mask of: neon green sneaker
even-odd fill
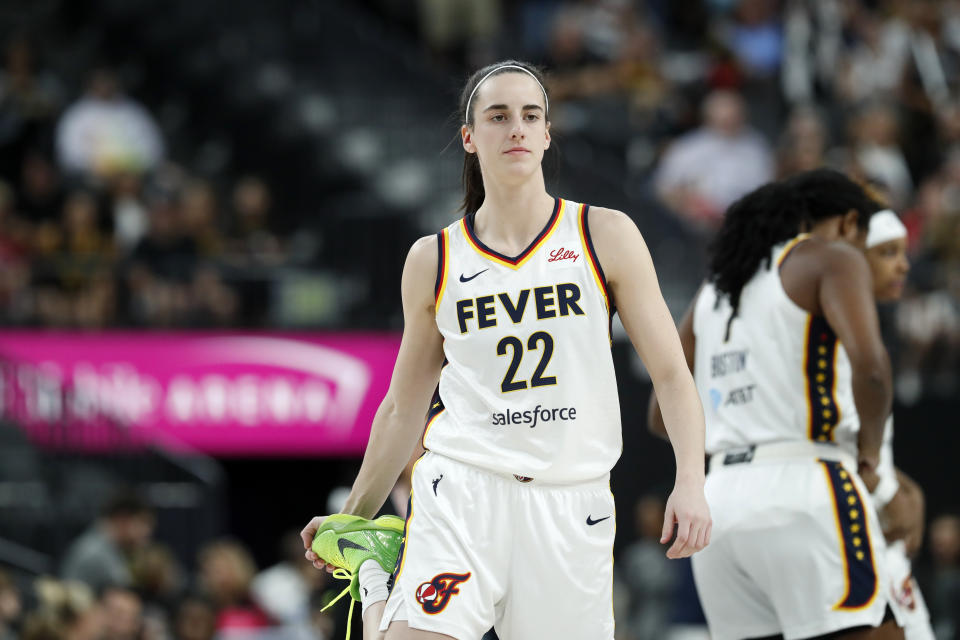
[[[315,535],[311,548],[325,562],[336,567],[333,577],[350,580],[350,585],[327,605],[323,610],[331,606],[349,592],[354,601],[360,601],[359,584],[359,568],[367,559],[374,559],[386,573],[393,573],[403,536],[404,520],[396,516],[387,515],[371,520],[348,514],[332,514],[325,519]],[[352,620],[352,605],[347,625]]]

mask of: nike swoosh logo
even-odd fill
[[[591,526],[610,518],[612,516],[607,516],[599,519],[593,520],[589,514],[586,520],[586,525]]]
[[[468,282],[488,270],[488,268],[487,268],[469,277],[465,277],[462,273],[459,278],[461,282]]]
[[[356,549],[366,551],[370,550],[358,544],[344,538],[340,538],[337,543],[338,549],[342,557],[345,550],[348,549]]]

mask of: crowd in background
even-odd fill
[[[556,112],[559,130],[596,127],[595,103],[614,97],[623,103],[623,117],[614,121],[623,137],[623,161],[629,168],[628,180],[647,184],[656,201],[679,220],[692,237],[708,241],[731,201],[764,182],[820,166],[831,166],[879,189],[908,227],[912,270],[905,299],[886,317],[896,338],[898,398],[912,403],[925,391],[949,396],[957,388],[960,359],[960,62],[960,3],[925,0],[687,0],[680,2],[597,0],[586,2],[529,2],[521,12],[527,43],[540,43],[530,53],[542,57],[555,72],[554,93],[568,104]]]
[[[56,76],[41,66],[42,58],[24,35],[16,34],[6,42],[0,80],[0,323],[11,325],[97,329],[119,326],[148,327],[222,327],[264,324],[268,319],[251,304],[240,306],[247,273],[274,267],[287,261],[282,237],[273,230],[270,186],[254,175],[199,177],[167,157],[163,135],[151,111],[124,92],[116,71],[108,67],[91,69],[82,95],[67,96]]]
[[[301,540],[294,530],[279,540],[278,563],[260,571],[250,551],[239,541],[227,538],[199,541],[197,557],[183,563],[154,533],[157,513],[135,493],[125,489],[108,498],[99,516],[82,534],[64,544],[57,574],[16,581],[0,569],[0,640],[327,640],[344,636],[346,602],[331,610],[321,611],[345,586],[304,560]],[[633,509],[638,538],[622,550],[615,565],[614,606],[616,611],[618,640],[707,639],[688,561],[668,561],[659,540],[664,509],[664,497],[652,493],[642,496]],[[940,640],[955,638],[960,626],[960,515],[950,514],[933,519],[929,533],[930,557],[915,569]]]
[[[898,336],[898,392],[902,401],[913,402],[924,392],[948,394],[956,387],[960,344],[960,107],[956,86],[960,59],[960,6],[931,0],[647,0],[416,2],[418,13],[397,0],[367,0],[388,19],[417,16],[410,28],[433,60],[453,75],[502,56],[520,56],[544,63],[551,72],[554,127],[560,137],[584,134],[594,148],[572,152],[612,156],[622,191],[652,196],[638,201],[637,219],[665,216],[679,220],[675,238],[702,251],[730,202],[764,181],[821,165],[833,166],[880,187],[909,228],[912,269],[908,294],[888,320]],[[288,231],[294,214],[274,206],[274,186],[254,175],[200,172],[189,166],[194,156],[166,140],[154,104],[143,104],[125,92],[121,76],[109,65],[88,69],[83,84],[60,76],[27,33],[11,33],[5,40],[0,88],[0,323],[52,327],[258,327],[274,321],[276,267],[300,261],[318,269],[327,266],[299,255]],[[688,292],[699,276],[665,273],[666,290]],[[670,278],[693,279],[673,288]]]
[[[908,227],[912,270],[904,300],[881,315],[892,338],[898,400],[910,404],[926,394],[955,395],[960,378],[960,2],[925,0],[482,0],[366,0],[378,20],[403,23],[431,62],[459,77],[471,68],[507,56],[541,61],[550,70],[551,114],[558,141],[588,138],[592,146],[569,148],[569,153],[609,167],[617,189],[649,207],[631,212],[644,230],[646,217],[668,217],[680,246],[704,250],[730,202],[765,181],[822,165],[839,168],[880,190]],[[274,172],[205,172],[191,165],[195,150],[168,139],[158,105],[127,94],[119,66],[92,66],[81,83],[48,64],[41,38],[6,32],[0,76],[0,325],[75,328],[269,327],[275,300],[265,274],[294,263],[324,267],[298,252],[287,212],[277,206],[279,186],[260,176]],[[335,587],[300,559],[300,541],[287,542],[283,564],[259,572],[242,544],[209,540],[189,570],[160,544],[142,534],[133,545],[121,544],[123,576],[100,580],[76,572],[38,579],[28,589],[0,574],[0,640],[202,640],[246,629],[268,629],[318,638],[332,637],[335,621],[317,610]],[[630,640],[665,637],[663,628],[699,619],[681,606],[690,602],[690,582],[681,563],[667,563],[657,542],[659,498],[647,497],[637,506],[637,538],[618,557],[618,635]],[[935,516],[929,528],[929,557],[918,572],[941,639],[960,634],[960,516]],[[665,291],[689,292],[698,282],[673,283],[670,269],[661,271]],[[99,521],[89,533],[94,538],[106,525]]]
[[[339,591],[327,573],[317,570],[304,560],[300,535],[292,531],[279,542],[279,563],[259,571],[250,551],[239,541],[228,538],[200,541],[196,558],[190,558],[191,571],[164,543],[155,539],[156,512],[135,493],[124,489],[108,499],[99,518],[76,539],[65,541],[58,574],[17,581],[0,569],[0,638],[7,640],[209,640],[216,638],[259,638],[277,640],[325,640],[344,632],[343,610],[320,611]]]

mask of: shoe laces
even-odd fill
[[[333,578],[343,580],[347,580],[352,582],[353,577],[353,573],[347,570],[340,568],[336,568],[332,574]],[[321,612],[325,611],[341,599],[350,592],[351,585],[349,583],[347,587],[325,606],[321,610]],[[347,626],[345,640],[349,640],[352,627],[352,615],[356,601],[351,599],[351,603],[348,615]]]

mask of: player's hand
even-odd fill
[[[858,462],[858,475],[860,476],[869,492],[873,492],[880,483],[880,478],[877,472],[878,460],[873,457],[861,456]]]
[[[325,569],[328,573],[332,573],[335,567],[324,562],[317,554],[312,551],[311,546],[316,533],[326,516],[316,516],[301,530],[300,535],[305,548],[305,558],[312,563],[314,567],[321,570]]]
[[[660,542],[666,545],[671,539],[676,525],[676,534],[673,543],[666,552],[667,557],[673,559],[687,557],[709,545],[712,526],[712,521],[703,490],[704,483],[702,479],[694,480],[678,480],[666,504],[662,534]]]
[[[906,485],[901,485],[890,501],[884,508],[881,514],[885,538],[890,542],[902,539],[905,543],[907,554],[912,556],[919,550],[922,544],[924,529],[924,511],[923,500],[919,497]]]

